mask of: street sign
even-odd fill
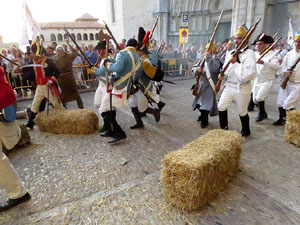
[[[182,14],[182,21],[183,23],[187,23],[189,19],[189,15],[187,14]]]
[[[186,44],[188,43],[188,28],[180,28],[179,31],[179,41],[180,45],[181,43]]]

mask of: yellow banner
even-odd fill
[[[180,28],[179,31],[179,42],[180,44],[184,43],[184,44],[188,43],[188,28]]]

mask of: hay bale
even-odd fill
[[[26,126],[22,123],[18,121],[18,124],[21,130],[21,137],[19,141],[16,145],[18,147],[24,147],[29,144],[30,144],[30,136]]]
[[[77,109],[61,110],[53,108],[49,110],[49,116],[47,116],[46,111],[37,114],[35,121],[41,131],[46,132],[57,134],[87,134],[94,133],[98,129],[98,125],[99,119],[95,112],[89,109]]]
[[[30,136],[26,126],[22,123],[19,121],[17,121],[17,123],[21,130],[21,136],[18,142],[13,149],[8,150],[2,142],[2,148],[4,153],[7,155],[9,154],[9,152],[17,148],[21,148],[27,146],[29,143],[30,145]]]
[[[287,118],[285,126],[285,141],[292,143],[300,147],[300,110],[292,110],[287,113]]]
[[[203,136],[186,145],[182,149],[172,152],[165,156],[162,163],[161,180],[163,191],[167,200],[172,204],[182,209],[189,211],[197,209],[209,202],[218,194],[225,185],[238,171],[241,152],[242,136],[235,131],[227,131],[216,129],[209,132]]]

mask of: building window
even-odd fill
[[[88,37],[86,33],[84,33],[83,36],[83,40],[88,40]]]
[[[74,32],[73,34],[72,32],[71,37],[74,39],[72,40],[76,40]]]
[[[93,40],[94,40],[94,36],[93,33],[90,33],[89,37],[91,37],[88,39]]]
[[[68,38],[68,34],[64,34],[64,40],[67,40]]]
[[[99,34],[97,32],[95,35],[95,40],[99,40]]]
[[[51,34],[50,38],[52,42],[53,41],[56,41],[56,37],[55,34]]]
[[[41,34],[41,38],[44,42],[45,40],[44,35]]]
[[[58,37],[58,41],[63,41],[63,37],[62,34],[58,34],[57,39]]]
[[[111,0],[111,19],[112,23],[115,23],[116,22],[115,17],[115,0]]]
[[[79,32],[77,35],[77,40],[82,40],[81,34]]]

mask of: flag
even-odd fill
[[[41,29],[39,25],[34,19],[26,2],[26,0],[23,0],[22,3],[22,15],[23,25],[21,37],[19,43],[19,48],[24,51],[29,44],[29,40],[36,40],[39,35],[40,35],[41,31]]]
[[[287,44],[289,44],[292,48],[294,44],[294,33],[292,24],[292,20],[290,17],[289,21],[288,36],[287,40]]]

